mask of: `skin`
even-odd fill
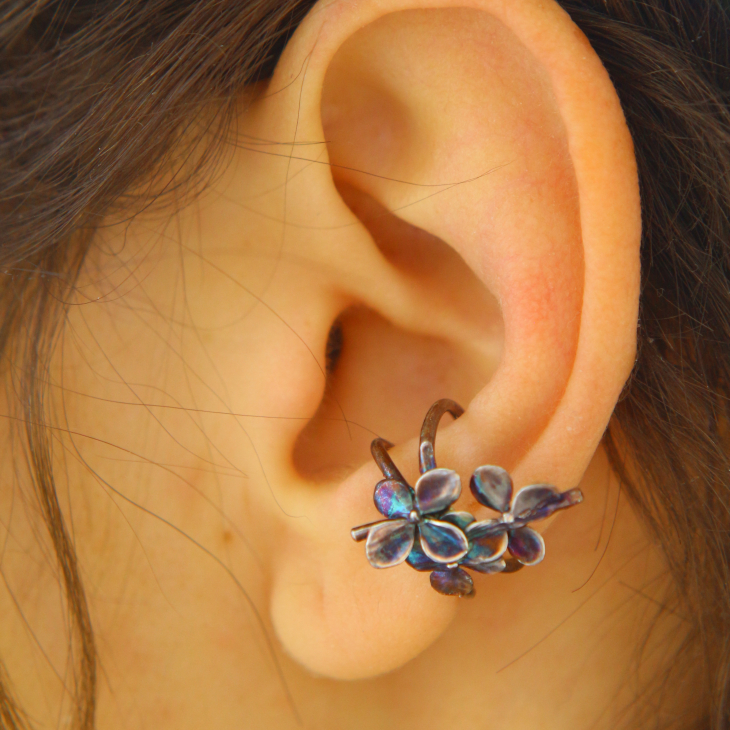
[[[663,562],[624,497],[599,443],[634,360],[639,286],[640,206],[633,148],[615,92],[592,47],[555,3],[540,0],[421,3],[417,0],[320,3],[289,42],[271,83],[241,101],[238,144],[227,147],[223,171],[203,194],[99,229],[54,359],[50,390],[59,490],[83,568],[100,657],[99,728],[438,728],[457,720],[475,728],[617,728],[636,720],[630,705],[662,672],[683,629],[676,616],[655,618],[668,589]],[[474,601],[447,599],[430,590],[427,577],[404,566],[375,572],[349,537],[351,526],[376,519],[371,493],[379,475],[367,452],[374,434],[394,441],[393,457],[409,480],[417,476],[416,435],[429,404],[448,395],[468,407],[465,416],[439,430],[437,460],[467,478],[476,466],[492,462],[510,470],[518,487],[540,481],[584,490],[584,504],[536,527],[546,536],[547,557],[541,565],[510,576],[478,576]],[[39,727],[67,726],[71,717],[65,620],[55,578],[32,531],[38,520],[20,485],[0,493],[5,544],[0,647],[23,703],[37,711]],[[324,353],[331,326],[340,317],[345,345],[334,368],[326,373]],[[464,493],[457,506],[485,518],[488,513]],[[17,481],[6,459],[3,485]]]

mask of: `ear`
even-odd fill
[[[511,472],[517,486],[544,480],[565,489],[578,485],[595,453],[634,360],[639,284],[640,204],[632,144],[615,91],[596,54],[565,12],[551,0],[480,0],[462,1],[366,0],[358,3],[334,2],[316,5],[290,42],[266,92],[245,114],[246,139],[274,140],[260,165],[276,165],[285,199],[286,232],[278,250],[297,250],[321,276],[319,288],[307,279],[309,339],[323,351],[333,320],[339,315],[344,344],[325,387],[319,371],[287,362],[278,371],[280,404],[291,412],[317,414],[306,426],[294,421],[271,442],[270,461],[290,465],[271,476],[287,515],[271,507],[281,539],[271,567],[271,616],[277,635],[290,655],[313,671],[340,679],[372,676],[404,664],[440,636],[454,616],[459,602],[432,592],[425,575],[404,566],[374,571],[348,533],[352,526],[377,519],[371,496],[380,475],[369,459],[366,446],[374,432],[397,443],[391,455],[408,478],[416,474],[418,424],[432,401],[444,396],[463,401],[465,416],[439,430],[438,463],[458,470],[464,483],[480,464],[499,464]],[[483,579],[477,600],[496,600],[509,576]],[[340,423],[342,412],[368,430]],[[463,497],[464,507],[474,512],[478,506]]]

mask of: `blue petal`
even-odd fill
[[[424,553],[431,559],[439,563],[451,563],[459,560],[466,555],[469,545],[466,536],[461,529],[450,523],[436,520],[426,519],[419,523],[420,541]]]
[[[382,480],[376,486],[374,494],[374,499],[375,505],[380,513],[389,518],[403,518],[407,517],[414,507],[414,501],[412,491],[407,485],[401,482],[393,480]]]
[[[420,477],[415,486],[417,508],[421,514],[432,514],[445,510],[460,496],[461,490],[460,476],[454,471],[442,468],[437,468],[427,472]]]
[[[508,545],[508,537],[506,532],[473,538],[468,528],[466,533],[470,544],[470,548],[463,562],[470,566],[481,563],[493,561],[499,558],[506,552]],[[500,524],[495,519],[492,524]]]
[[[518,561],[524,565],[535,565],[542,561],[545,555],[545,546],[543,538],[540,534],[528,527],[523,527],[511,532],[509,538],[509,551]]]
[[[470,488],[474,496],[481,504],[501,513],[505,513],[509,511],[513,488],[512,480],[508,472],[500,467],[489,465],[477,467],[470,480]]]
[[[514,499],[512,507],[512,514],[515,518],[526,517],[529,513],[549,504],[559,498],[559,493],[554,486],[546,484],[536,484],[525,487],[517,492]]]
[[[419,571],[431,571],[436,569],[440,569],[442,565],[431,560],[423,551],[420,545],[420,540],[416,538],[412,549],[407,558],[407,562],[410,566]]]
[[[468,565],[469,569],[472,570],[477,571],[483,574],[492,574],[499,573],[505,570],[507,566],[506,561],[502,558],[493,561],[481,563],[474,565]]]
[[[473,581],[469,575],[463,570],[458,568],[453,570],[447,569],[437,570],[431,573],[430,580],[432,587],[441,594],[449,596],[466,597],[472,595],[474,591]]]
[[[441,516],[440,520],[449,522],[455,525],[464,531],[471,524],[475,522],[475,518],[469,512],[449,512]]]
[[[394,566],[405,561],[414,543],[415,531],[415,526],[403,518],[398,520],[386,520],[371,528],[366,543],[366,556],[371,565],[376,568],[386,568]]]

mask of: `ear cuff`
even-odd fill
[[[355,541],[365,541],[366,558],[375,569],[389,568],[405,562],[417,571],[430,572],[431,587],[443,595],[469,598],[475,594],[473,580],[467,570],[486,574],[514,572],[542,561],[546,552],[543,537],[528,526],[531,522],[545,518],[557,511],[580,503],[584,498],[579,488],[560,493],[552,484],[537,484],[526,486],[515,493],[510,475],[501,467],[489,465],[477,467],[470,479],[470,490],[479,503],[499,513],[499,518],[477,521],[469,512],[453,511],[451,507],[461,494],[461,478],[454,470],[436,467],[435,441],[438,424],[447,411],[456,419],[465,412],[460,405],[450,399],[440,399],[430,408],[424,420],[420,435],[419,454],[420,477],[413,488],[408,484],[387,452],[394,445],[380,437],[371,443],[371,452],[384,477],[375,487],[374,504],[386,519],[352,528],[351,535]]]

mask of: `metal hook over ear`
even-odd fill
[[[371,453],[376,463],[386,479],[402,482],[406,483],[404,477],[394,463],[391,457],[388,453],[388,449],[392,448],[394,444],[382,438],[377,438],[371,442]]]
[[[436,432],[440,421],[444,414],[449,413],[456,419],[463,415],[464,409],[453,400],[444,398],[434,403],[426,414],[421,430],[419,448],[419,466],[421,475],[436,468],[435,449]]]
[[[436,468],[435,451],[435,442],[437,429],[441,419],[446,413],[450,413],[456,420],[464,413],[464,409],[453,400],[444,398],[434,403],[426,414],[421,430],[419,448],[419,466],[421,475]],[[405,483],[405,479],[388,453],[389,449],[393,447],[392,443],[382,438],[377,438],[371,442],[371,453],[375,461],[385,478]]]
[[[577,487],[560,493],[553,485],[542,483],[529,485],[514,493],[512,478],[503,468],[493,465],[482,465],[475,470],[470,481],[471,493],[480,504],[500,514],[499,518],[476,521],[472,514],[451,509],[461,493],[460,477],[454,470],[435,467],[435,437],[440,420],[447,411],[457,420],[465,410],[453,400],[441,399],[432,405],[425,417],[420,435],[419,464],[421,475],[413,488],[408,484],[388,453],[393,443],[378,437],[371,443],[371,453],[385,478],[376,484],[373,497],[376,508],[386,519],[354,527],[350,534],[356,542],[366,541],[366,557],[372,566],[379,569],[393,567],[405,562],[417,571],[430,572],[431,587],[443,595],[466,597],[475,595],[473,580],[465,568],[482,574],[511,573],[525,566],[539,564],[545,555],[545,544],[540,534],[529,527],[529,523],[546,518],[555,512],[579,504],[584,497]]]

